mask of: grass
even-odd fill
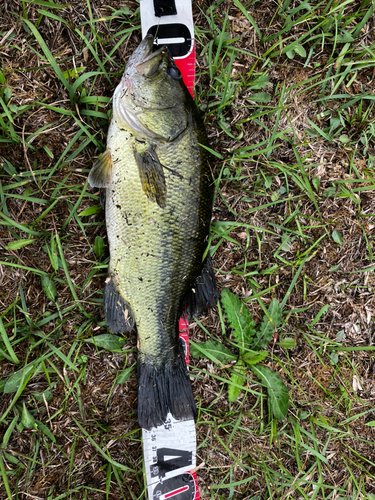
[[[193,3],[197,48],[196,102],[204,114],[213,155],[212,164],[216,190],[210,242],[219,290],[231,289],[248,309],[256,324],[260,324],[274,298],[280,302],[283,316],[274,341],[267,346],[266,366],[279,374],[289,389],[289,411],[284,421],[277,421],[269,410],[267,393],[249,371],[236,403],[227,399],[237,352],[220,306],[191,325],[191,337],[196,344],[214,339],[232,352],[234,360],[224,363],[214,357],[193,357],[190,371],[199,412],[197,421],[198,477],[202,499],[375,499],[374,426],[374,200],[374,94],[375,54],[373,5],[369,0],[252,1],[220,0],[212,3],[202,0]],[[107,338],[101,303],[109,255],[99,194],[87,187],[87,176],[94,158],[105,149],[105,138],[111,112],[111,97],[127,59],[141,39],[138,3],[109,7],[97,1],[58,3],[40,0],[26,1],[10,0],[0,7],[0,391],[0,499],[145,499],[140,431],[136,421],[135,331],[125,338]]]

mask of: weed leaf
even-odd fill
[[[32,394],[33,398],[34,396],[36,400],[43,403],[44,402],[44,398],[48,402],[52,400],[53,399],[53,395],[51,391],[48,389],[47,389],[43,392],[36,392]],[[44,397],[43,396],[44,394]]]
[[[337,43],[344,43],[353,42],[354,40],[351,34],[345,31],[343,31],[343,33],[341,35],[337,35],[336,40]]]
[[[103,239],[99,236],[96,236],[94,246],[94,250],[96,255],[99,260],[103,254],[104,250],[104,243]]]
[[[315,177],[313,178],[312,179],[312,183],[315,190],[317,192],[319,191],[320,183],[320,178],[316,177]]]
[[[48,438],[50,438],[52,442],[56,443],[56,440],[54,436],[48,427],[41,422],[35,419],[36,424],[39,430],[45,434]]]
[[[271,98],[271,95],[267,93],[263,92],[258,92],[260,93],[255,93],[250,96],[249,99],[250,100],[254,102],[266,103],[270,102]]]
[[[200,357],[203,355],[209,359],[215,362],[218,360],[223,361],[228,361],[235,360],[238,358],[230,352],[231,351],[220,343],[212,340],[201,343],[195,343],[191,342],[189,348],[190,354],[194,357]]]
[[[21,240],[16,240],[12,242],[9,243],[5,248],[8,250],[16,250],[20,249],[25,246],[26,246],[35,241],[35,239],[19,239]]]
[[[256,364],[262,361],[268,356],[268,352],[266,351],[257,351],[247,350],[245,354],[243,355],[241,359],[247,363],[245,364],[252,365]]]
[[[129,367],[125,368],[118,376],[116,380],[116,383],[121,384],[125,383],[131,376],[134,371],[135,367],[135,363]]]
[[[256,333],[256,337],[251,347],[254,350],[259,350],[265,347],[268,342],[272,340],[275,331],[279,325],[281,320],[281,308],[279,303],[277,299],[273,299],[269,307],[267,316],[265,316],[263,321],[259,327]]]
[[[245,376],[245,366],[243,361],[239,360],[237,364],[233,368],[233,372],[231,376],[230,382],[227,384],[229,385],[228,392],[228,398],[230,402],[235,402],[237,399],[241,391],[240,387],[233,385],[234,383],[243,387],[246,379]]]
[[[287,337],[283,339],[282,339],[280,343],[280,346],[285,349],[292,349],[296,346],[296,342],[294,338],[291,338]]]
[[[343,242],[342,237],[339,231],[335,230],[332,234],[332,238],[337,244],[341,246]]]
[[[59,259],[56,250],[56,243],[53,239],[53,237],[51,237],[51,248],[50,248],[47,243],[43,248],[48,254],[50,260],[53,268],[56,272],[59,268]]]
[[[33,372],[35,368],[35,364],[29,364],[21,370],[12,374],[5,384],[4,389],[4,393],[12,393],[17,391],[22,382],[24,385],[26,381],[30,379]]]
[[[43,289],[45,293],[49,300],[55,302],[57,297],[57,291],[54,283],[52,279],[45,275],[41,276],[41,281]]]
[[[21,421],[22,425],[28,429],[34,428],[35,420],[35,419],[30,413],[27,409],[25,403],[23,403],[23,407]]]
[[[344,144],[346,144],[350,142],[350,139],[348,135],[347,134],[343,134],[339,136],[339,140]]]
[[[293,48],[294,51],[299,55],[304,58],[307,56],[306,51],[302,45],[298,43],[296,43]]]
[[[248,346],[252,340],[255,333],[255,324],[252,320],[252,317],[245,305],[240,300],[237,295],[232,294],[227,288],[222,291],[221,298],[222,304],[228,321],[233,331],[233,335],[238,344],[240,351]]]
[[[93,343],[96,347],[105,349],[110,351],[120,349],[124,346],[125,340],[118,336],[110,334],[103,334],[88,339],[84,339],[84,342]]]
[[[282,420],[285,418],[288,410],[288,405],[289,399],[288,390],[284,383],[277,373],[274,372],[266,366],[252,366],[250,367],[253,372],[262,382],[267,388],[270,406],[273,414],[277,419]]]

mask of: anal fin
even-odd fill
[[[99,201],[102,208],[105,209],[106,205],[106,190],[105,188],[101,188],[99,194]]]
[[[203,268],[200,276],[196,280],[194,285],[187,296],[187,303],[188,311],[191,317],[200,314],[216,304],[218,300],[218,295],[216,285],[215,276],[211,261],[211,258],[208,254],[203,264]]]
[[[131,309],[130,305],[120,294],[115,284],[113,276],[108,276],[104,292],[104,309],[105,319],[108,329],[113,333],[122,333],[129,332],[133,329],[135,321]]]

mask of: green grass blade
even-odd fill
[[[0,335],[4,344],[8,351],[10,357],[13,363],[17,364],[21,363],[20,362],[13,349],[8,337],[2,321],[0,316]]]
[[[27,19],[23,19],[23,21],[28,27],[31,31],[35,37],[47,59],[51,65],[55,72],[58,78],[70,94],[71,92],[71,87],[69,83],[64,76],[59,66],[56,62],[50,51],[36,27]]]

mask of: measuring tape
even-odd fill
[[[140,0],[141,25],[143,38],[148,34],[154,35],[154,44],[158,47],[165,45],[168,47],[169,51],[180,71],[185,84],[194,98],[195,62],[195,52],[194,29],[192,13],[192,5],[191,0]]]
[[[196,436],[194,419],[178,421],[169,413],[163,425],[148,430],[142,429],[143,453],[148,496],[148,500],[200,500],[195,470],[196,466]],[[185,84],[194,98],[195,62],[195,53],[194,30],[191,0],[140,0],[140,6],[142,33],[142,38],[151,33],[154,37],[154,44],[158,47],[166,45],[180,71]],[[184,347],[186,364],[188,365],[189,357],[188,328],[188,317],[184,314],[179,320],[179,331],[180,339]]]
[[[195,465],[196,438],[194,420],[182,421],[177,421],[169,414],[164,425],[154,428],[149,431],[142,429],[143,445],[143,452],[145,467],[146,481],[149,500],[200,500],[197,484],[196,473],[191,471]]]

